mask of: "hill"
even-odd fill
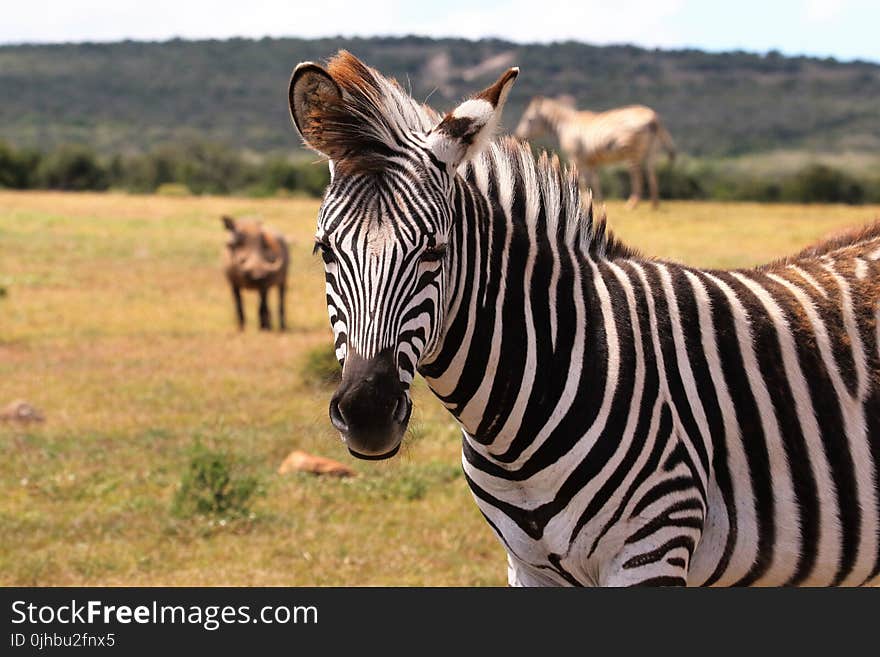
[[[474,41],[407,37],[362,39],[288,39],[133,42],[102,44],[26,45],[0,47],[0,138],[16,145],[48,149],[67,142],[86,143],[104,154],[144,150],[156,144],[194,136],[219,141],[257,153],[288,152],[298,145],[286,111],[286,86],[291,69],[299,60],[321,60],[345,47],[382,71],[395,76],[419,98],[429,97],[433,106],[444,109],[490,81],[507,65],[519,65],[523,71],[510,99],[506,126],[513,127],[530,96],[569,94],[584,108],[602,109],[638,101],[659,109],[682,150],[697,156],[727,156],[780,149],[871,153],[880,149],[880,64],[741,53],[710,54],[693,50],[663,51],[624,46],[599,47],[571,42],[542,45],[521,45],[498,40]]]

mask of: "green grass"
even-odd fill
[[[316,201],[148,197],[106,194],[0,193],[0,318],[0,406],[21,397],[46,412],[46,423],[24,427],[0,426],[0,585],[502,585],[507,577],[504,552],[475,507],[459,469],[460,436],[452,420],[420,382],[416,385],[413,423],[400,458],[377,464],[352,461],[329,425],[326,410],[331,388],[308,375],[308,364],[330,345],[320,260],[310,255]],[[615,202],[608,207],[614,229],[643,252],[705,266],[746,266],[784,255],[823,235],[879,217],[880,207],[778,206],[668,203],[655,213],[646,208],[630,214]],[[265,334],[255,330],[256,298],[247,295],[248,329],[240,335],[235,327],[232,303],[220,270],[221,213],[258,215],[293,238],[288,332]],[[173,514],[174,498],[189,468],[197,439],[208,449],[226,454],[261,483],[241,517]],[[352,479],[275,474],[282,459],[295,448],[347,462],[360,473]]]

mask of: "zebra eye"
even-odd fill
[[[420,258],[422,262],[436,262],[442,259],[446,251],[446,244],[441,244],[439,245],[432,245],[427,247],[422,253]]]
[[[313,250],[313,255],[317,254],[320,251],[322,259],[325,264],[330,264],[336,261],[335,255],[329,243],[321,241],[316,241]]]

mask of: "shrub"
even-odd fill
[[[40,160],[39,154],[29,151],[20,151],[0,142],[0,188],[26,189],[36,184],[37,170]]]
[[[321,197],[330,180],[329,169],[326,163],[315,163],[307,161],[295,165],[297,173],[297,188],[314,197]]]
[[[308,384],[316,386],[327,386],[334,385],[341,380],[341,369],[335,354],[335,350],[332,344],[318,347],[309,351],[302,369],[303,380]]]
[[[713,173],[706,166],[698,167],[689,166],[683,162],[676,164],[666,162],[656,167],[659,192],[660,197],[664,199],[680,199],[684,200],[705,199],[708,195],[706,184],[712,179]],[[645,193],[647,198],[649,193],[646,185]]]
[[[53,189],[74,191],[95,190],[105,190],[108,186],[108,178],[107,171],[101,166],[93,152],[86,147],[75,145],[68,145],[60,148],[46,156],[40,163],[37,172],[39,183],[46,188]]]
[[[198,442],[192,449],[189,465],[182,476],[180,485],[173,500],[172,511],[175,515],[182,517],[191,517],[197,515],[210,515],[231,518],[247,517],[252,499],[260,490],[260,481],[255,477],[246,475],[241,472],[241,465],[234,457],[225,452],[208,450]]]
[[[782,188],[781,198],[785,201],[809,203],[837,203],[858,204],[864,202],[865,190],[860,182],[845,172],[822,164],[812,164],[803,168],[784,184]]]

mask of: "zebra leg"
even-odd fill
[[[282,283],[278,289],[278,296],[279,328],[282,332],[286,330],[285,303],[286,286]]]
[[[643,184],[641,166],[639,162],[632,162],[629,168],[631,183],[631,193],[626,205],[627,209],[635,209],[641,199],[643,188]]]
[[[658,183],[653,162],[649,160],[646,164],[648,180],[649,193],[651,198],[652,208],[656,210],[659,206],[659,196]]]

